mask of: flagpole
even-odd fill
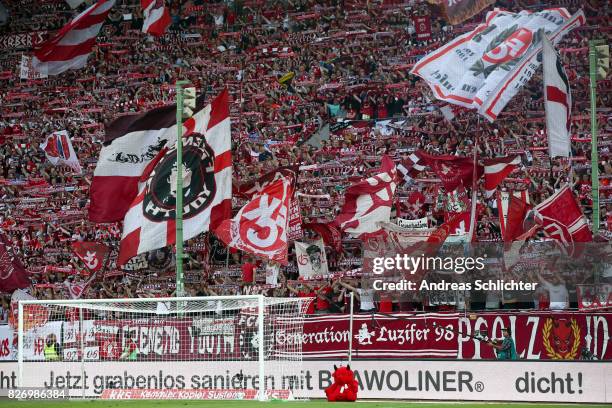
[[[476,218],[478,182],[477,181],[477,163],[478,157],[477,153],[478,149],[478,133],[480,130],[480,116],[478,116],[478,123],[477,130],[474,137],[473,166],[472,195],[471,200],[470,223],[468,237],[468,245],[470,245],[473,240],[473,237],[476,230]]]
[[[182,147],[183,128],[182,124],[183,110],[183,85],[190,83],[187,81],[176,81],[176,122],[177,126],[176,157],[177,174],[176,187],[176,200],[175,213],[176,235],[176,282],[175,297],[184,297],[183,255],[183,185],[182,162]]]
[[[590,102],[592,146],[591,156],[592,197],[592,230],[593,234],[597,234],[599,230],[600,219],[599,208],[599,182],[597,136],[598,129],[596,109],[597,59],[595,46],[598,44],[594,41],[590,39],[589,44],[589,63],[590,85]]]

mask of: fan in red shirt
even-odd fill
[[[243,283],[253,283],[254,279],[255,271],[257,265],[253,262],[251,258],[247,257],[241,268],[242,270],[242,277]]]
[[[314,290],[317,296],[316,301],[316,308],[317,312],[327,312],[330,307],[330,302],[329,300],[333,291],[331,284],[327,284],[321,287],[315,287]]]
[[[305,314],[310,315],[315,314],[315,304],[317,296],[313,288],[308,285],[304,283],[300,283],[302,287],[298,290],[291,285],[287,283],[287,288],[298,297],[303,298],[311,298],[313,302],[310,302]]]

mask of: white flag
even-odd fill
[[[46,140],[40,146],[43,150],[48,160],[54,165],[65,165],[73,169],[77,173],[81,173],[82,171],[78,158],[75,152],[70,139],[66,130],[52,133],[51,135],[47,136]]]
[[[539,66],[537,56],[542,46],[540,29],[556,44],[572,29],[584,24],[585,18],[581,10],[572,17],[565,8],[546,9],[536,13],[524,11],[513,13],[496,9],[488,13],[485,22],[479,25],[472,31],[456,38],[447,44],[425,56],[414,67],[410,73],[420,76],[426,81],[438,99],[468,108],[477,109],[480,114],[493,121],[509,101],[530,78]]]
[[[321,238],[318,240],[310,243],[295,241],[296,254],[299,273],[300,277],[307,279],[317,276],[324,276],[328,274],[328,268],[323,240]]]
[[[265,264],[265,268],[266,284],[269,285],[278,285],[278,280],[280,269],[280,264],[278,263],[272,262],[268,262]]]
[[[20,79],[39,79],[48,77],[47,66],[44,65],[40,66],[38,70],[33,67],[33,61],[32,57],[27,55],[23,54],[21,59],[20,68]]]
[[[96,43],[97,36],[106,18],[115,4],[115,0],[98,0],[97,2],[75,17],[59,30],[49,39],[35,48],[34,52],[33,65],[36,70],[46,69],[49,75],[58,75],[67,70],[84,68],[89,55]]]
[[[543,40],[543,68],[546,123],[550,157],[560,156],[569,157],[571,148],[570,136],[571,116],[571,95],[568,79],[559,57],[550,41],[546,37]]]

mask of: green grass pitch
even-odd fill
[[[558,404],[530,403],[505,403],[449,402],[440,403],[434,402],[416,402],[382,401],[372,402],[366,401],[354,403],[329,403],[323,400],[297,401],[293,402],[277,401],[267,402],[245,401],[199,401],[151,400],[115,401],[104,400],[84,401],[75,400],[63,401],[9,401],[10,406],[17,408],[267,408],[280,407],[287,408],[331,408],[340,406],[347,407],[352,405],[358,408],[446,408],[454,407],[467,408],[532,408],[536,407],[553,408],[599,408],[612,405]],[[6,404],[8,400],[0,401],[0,405]]]

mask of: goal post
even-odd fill
[[[71,398],[151,399],[289,399],[299,394],[302,377],[302,342],[305,312],[312,298],[281,298],[249,295],[169,298],[45,300],[21,300],[18,305],[17,350],[19,387],[65,389]]]

